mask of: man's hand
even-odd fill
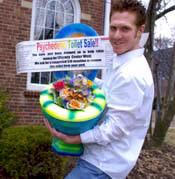
[[[67,135],[57,131],[53,128],[51,126],[48,121],[44,119],[44,122],[46,126],[53,136],[58,138],[65,142],[65,143],[72,144],[80,144],[81,142],[81,140],[80,135],[73,136]]]

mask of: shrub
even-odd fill
[[[7,105],[9,97],[5,91],[1,89],[0,90],[0,135],[2,131],[2,130],[7,127],[8,127],[14,123],[16,119],[14,114],[11,112],[9,110]]]
[[[24,126],[20,127],[16,126],[17,127],[10,127],[3,130],[2,135],[0,139],[0,165],[6,170],[8,174],[14,178],[40,178],[44,179],[44,178],[62,179],[68,164],[68,159],[60,156],[54,153],[50,150],[51,136],[45,128],[41,126]]]

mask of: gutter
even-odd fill
[[[107,35],[108,37],[109,31],[109,19],[111,7],[111,0],[105,0],[105,12],[104,27],[104,35]]]
[[[111,4],[111,0],[105,0],[105,8],[104,23],[104,36],[108,36],[109,34],[109,20],[110,16]],[[106,70],[101,70],[101,71],[102,78],[103,80],[106,75]]]

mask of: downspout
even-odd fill
[[[109,35],[109,21],[111,6],[111,0],[105,0],[105,9],[104,24],[104,35],[107,36]],[[106,74],[106,70],[102,70],[102,78],[103,80]]]
[[[111,0],[106,0],[105,3],[105,11],[104,26],[104,35],[107,36],[108,36],[109,32],[109,19],[111,7]]]

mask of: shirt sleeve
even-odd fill
[[[124,135],[129,135],[130,132],[138,125],[136,121],[137,117],[138,111],[142,105],[144,94],[143,88],[140,87],[137,80],[131,78],[127,79],[125,77],[121,77],[120,80],[118,79],[118,83],[110,89],[109,88],[110,92],[108,98],[108,105],[107,103],[108,110],[106,114],[105,119],[101,124],[92,129],[85,132],[81,134],[80,135],[82,143],[96,143],[102,145],[106,145],[114,140],[120,140],[120,138]]]

